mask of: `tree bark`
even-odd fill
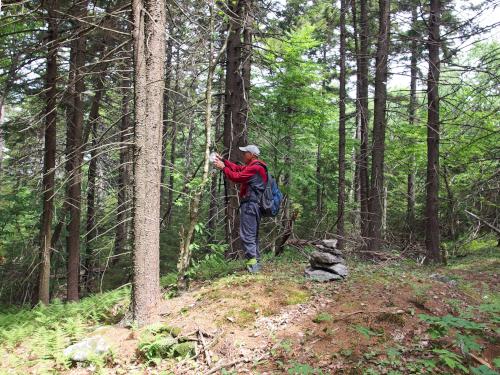
[[[372,161],[371,184],[369,203],[370,224],[369,228],[370,240],[369,251],[379,251],[382,239],[382,219],[384,208],[384,167],[385,145],[386,113],[387,87],[390,16],[390,0],[379,0],[379,30],[377,47],[375,85],[373,138]]]
[[[174,92],[172,98],[172,104],[171,137],[171,143],[169,167],[169,174],[168,189],[166,211],[165,215],[166,219],[165,226],[168,227],[171,223],[174,199],[174,181],[175,163],[176,153],[178,121],[178,113],[176,109],[176,98],[179,93],[180,87],[180,51],[178,47],[176,51],[175,67],[175,75]]]
[[[134,244],[133,252],[134,270],[132,301],[133,320],[140,326],[150,323],[155,317],[160,296],[159,275],[160,191],[161,169],[163,100],[165,67],[165,1],[155,1],[133,0],[132,7],[134,29],[133,33],[134,49],[134,70],[135,74],[134,87],[135,124],[134,135]]]
[[[345,54],[346,44],[346,30],[345,19],[347,8],[346,0],[341,0],[340,17],[340,59],[339,63],[340,67],[339,84],[339,135],[338,164],[339,170],[338,179],[338,203],[337,208],[338,212],[337,219],[337,225],[338,245],[339,249],[343,249],[344,245],[344,222],[345,200],[345,147],[346,137],[345,133],[346,91],[346,58]]]
[[[417,5],[415,4],[412,10],[412,22],[413,28],[411,44],[411,51],[410,72],[411,76],[410,85],[409,121],[410,126],[414,126],[416,122],[417,96],[417,81],[418,69],[417,65],[418,61],[417,52],[417,32],[416,28],[417,20]],[[409,240],[413,242],[413,236],[415,225],[415,200],[416,202],[415,193],[415,156],[412,154],[410,158],[410,166],[411,170],[407,177],[407,222],[406,222]]]
[[[37,295],[38,301],[44,304],[49,304],[50,278],[50,262],[52,242],[52,232],[51,228],[54,209],[54,204],[53,200],[54,192],[55,168],[56,146],[56,135],[57,105],[56,101],[57,89],[57,80],[58,24],[55,17],[55,12],[57,8],[58,4],[57,0],[52,0],[47,2],[47,19],[48,27],[46,84],[45,82],[46,95],[44,160],[42,184],[43,188],[43,209],[41,221],[40,246],[40,268],[38,278],[38,291]]]
[[[359,85],[359,95],[357,99],[359,103],[359,110],[358,117],[360,129],[360,139],[359,170],[360,198],[361,222],[361,236],[365,239],[369,237],[369,221],[370,221],[368,204],[369,188],[368,163],[368,123],[369,119],[368,106],[368,93],[369,81],[368,76],[369,72],[368,68],[369,64],[369,50],[368,46],[369,40],[368,7],[367,0],[360,0],[360,49],[357,58]]]
[[[359,141],[361,146],[361,110],[360,106],[361,88],[360,60],[359,33],[357,19],[357,11],[356,0],[351,0],[351,6],[352,22],[353,30],[354,48],[356,59],[356,124],[355,139]],[[360,175],[361,155],[361,151],[359,147],[354,150],[354,167],[353,188],[354,202],[359,204],[354,220],[355,227],[362,226],[361,214],[362,210],[361,209]]]
[[[242,121],[247,117],[245,111],[248,110],[245,103],[245,91],[244,78],[240,67],[242,64],[242,51],[241,34],[244,6],[245,0],[238,0],[236,1],[228,0],[229,34],[227,47],[226,62],[225,107],[223,142],[225,150],[224,155],[234,161],[240,159],[240,153],[238,147],[243,146],[247,143],[247,132],[246,123]],[[242,251],[239,236],[239,216],[238,214],[239,202],[237,190],[235,184],[225,179],[226,207],[226,232],[228,236],[227,241],[230,247],[225,255],[229,258],[235,258],[242,255]]]
[[[427,166],[426,189],[426,216],[425,220],[426,234],[426,244],[427,256],[426,261],[429,263],[438,263],[442,262],[440,247],[439,206],[439,150],[440,132],[439,105],[439,91],[440,59],[439,55],[440,45],[440,16],[441,6],[439,0],[430,0],[430,14],[428,23],[429,31],[428,43],[429,59],[429,66],[427,86],[428,109],[427,132]]]
[[[162,155],[161,188],[161,193],[160,193],[163,212],[165,212],[166,206],[165,194],[166,188],[165,184],[167,165],[167,153],[168,123],[168,116],[171,111],[170,104],[170,99],[172,95],[170,90],[172,74],[172,52],[173,46],[172,31],[170,28],[169,33],[169,37],[167,43],[166,70],[165,90],[164,97],[164,106],[162,140]]]
[[[97,139],[97,130],[99,119],[99,113],[101,102],[103,95],[104,83],[107,70],[107,64],[100,64],[100,72],[94,85],[95,93],[93,97],[88,120],[92,139],[90,154],[90,160],[88,169],[87,196],[87,204],[86,241],[85,270],[84,285],[86,290],[88,290],[92,272],[93,255],[93,242],[97,235],[97,230],[95,220],[96,209],[95,208],[97,169],[97,150],[96,148],[98,144]],[[102,52],[104,52],[104,47]]]
[[[210,191],[210,201],[208,213],[207,227],[208,235],[207,243],[212,244],[215,240],[216,225],[218,217],[218,208],[219,210],[218,201],[217,189],[221,177],[221,173],[217,172],[212,175]],[[223,116],[223,102],[224,98],[223,95],[219,95],[217,105],[217,116],[215,120],[215,138],[216,142],[220,139],[221,135],[221,120]],[[223,86],[223,73],[221,69],[218,80],[220,85],[221,91]]]
[[[131,163],[132,161],[131,148],[129,144],[131,140],[132,130],[130,126],[129,102],[130,100],[130,80],[128,76],[123,79],[122,88],[122,101],[121,108],[122,116],[120,124],[120,162],[118,180],[117,220],[114,247],[114,256],[111,263],[116,264],[119,260],[119,255],[126,252],[128,245],[129,222],[130,215],[129,208],[133,193],[131,190],[132,177],[131,179]]]
[[[67,226],[67,251],[68,255],[67,264],[67,301],[79,301],[80,263],[80,234],[81,212],[81,169],[83,158],[83,123],[84,109],[83,94],[85,90],[84,79],[86,44],[86,37],[83,33],[84,24],[82,20],[86,15],[88,0],[74,3],[74,24],[78,36],[72,42],[70,57],[70,83],[72,90],[70,102],[71,108],[70,121],[68,125],[68,169],[69,173],[68,184],[68,200],[70,220]]]

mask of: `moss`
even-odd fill
[[[196,351],[196,345],[194,342],[190,341],[189,342],[185,342],[173,345],[172,348],[172,353],[174,357],[181,357],[183,358],[194,355]]]
[[[308,292],[303,290],[295,289],[293,289],[288,291],[286,300],[286,304],[288,305],[292,305],[299,304],[307,302],[310,296]]]
[[[321,312],[312,319],[313,322],[315,323],[319,323],[323,322],[332,321],[333,319],[332,315],[329,315],[331,314],[325,312]]]

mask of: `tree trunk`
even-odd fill
[[[318,140],[316,155],[316,209],[318,220],[321,220],[323,211],[322,202],[322,189],[321,166],[321,136]]]
[[[132,302],[133,319],[140,326],[150,323],[155,317],[160,296],[159,274],[160,192],[161,168],[163,100],[165,65],[165,1],[147,2],[143,0],[133,0],[132,6],[134,29],[133,33],[134,49],[134,70],[135,74],[134,89],[135,120],[134,137],[134,252],[134,272]]]
[[[172,52],[173,46],[172,31],[170,28],[167,44],[166,69],[166,75],[164,99],[164,105],[162,140],[162,155],[161,188],[161,194],[160,192],[162,206],[163,210],[160,211],[165,212],[166,206],[165,193],[166,189],[165,184],[167,165],[167,153],[168,123],[168,115],[171,111],[170,104],[170,99],[172,95],[170,90],[172,74]]]
[[[412,24],[414,29],[412,34],[411,47],[411,55],[410,70],[411,74],[410,89],[409,118],[409,124],[413,127],[416,122],[417,96],[416,90],[417,88],[417,79],[418,69],[417,65],[418,61],[417,56],[417,32],[416,28],[417,20],[417,5],[414,5],[412,12]],[[415,156],[412,154],[410,158],[410,166],[411,170],[407,177],[407,231],[410,242],[413,241],[413,236],[415,225],[415,200],[416,202],[415,193]]]
[[[51,228],[54,209],[53,197],[54,193],[55,166],[56,148],[56,135],[57,105],[56,101],[57,89],[57,58],[58,46],[57,42],[58,36],[58,25],[54,15],[57,8],[57,0],[52,0],[47,3],[48,40],[47,45],[48,52],[47,59],[46,84],[45,135],[43,177],[42,181],[43,191],[43,209],[41,221],[40,246],[40,268],[38,280],[38,301],[44,304],[49,304],[50,276],[50,261],[52,241],[52,232]],[[0,143],[0,153],[2,146]]]
[[[368,7],[367,0],[360,0],[360,49],[357,58],[359,85],[359,95],[358,99],[359,105],[359,111],[358,115],[360,130],[360,138],[359,173],[360,195],[361,225],[361,236],[365,238],[369,238],[369,220],[370,222],[368,203],[369,187],[368,164],[368,123],[369,119],[368,106],[368,91],[369,83],[368,76],[369,72],[368,68],[369,64],[369,50],[368,46],[369,40]]]
[[[426,244],[427,256],[426,261],[429,263],[440,263],[442,260],[440,248],[439,207],[439,138],[440,133],[439,112],[439,95],[438,88],[439,84],[440,64],[439,52],[440,48],[440,12],[441,8],[439,0],[430,0],[430,13],[428,25],[429,29],[428,49],[429,53],[429,66],[427,87],[428,107],[427,136],[427,167],[426,190]]]
[[[221,173],[217,172],[212,175],[210,191],[210,201],[208,213],[207,227],[208,235],[207,243],[210,244],[215,241],[215,237],[216,227],[218,215],[218,200],[217,189],[221,177]],[[216,142],[221,136],[221,121],[223,114],[223,101],[224,97],[221,95],[218,96],[217,111],[217,116],[215,120],[215,136]],[[223,82],[223,74],[222,69],[219,76],[219,83],[222,92]]]
[[[347,10],[346,0],[341,0],[340,17],[340,59],[339,63],[340,67],[339,86],[339,145],[338,164],[339,168],[338,195],[338,202],[337,211],[338,209],[337,225],[338,245],[339,249],[343,249],[344,245],[344,222],[345,200],[345,144],[346,140],[345,131],[345,124],[346,120],[345,116],[346,108],[346,61],[345,52],[346,46],[346,36],[345,17]]]
[[[240,153],[238,147],[246,145],[247,140],[247,132],[246,125],[243,121],[246,117],[245,109],[248,110],[245,103],[245,88],[244,81],[240,67],[242,64],[242,51],[241,34],[244,4],[245,0],[238,0],[236,1],[228,0],[229,18],[229,33],[226,58],[225,110],[224,123],[224,132],[223,141],[225,150],[223,155],[236,162],[240,157]],[[229,258],[235,258],[242,255],[241,243],[239,237],[239,217],[238,212],[239,204],[238,193],[235,184],[225,179],[226,207],[226,232],[228,236],[227,241],[230,246],[226,255]]]
[[[70,101],[71,109],[70,122],[68,126],[68,169],[69,173],[68,184],[68,200],[70,220],[67,226],[67,297],[67,301],[79,301],[80,261],[80,233],[81,211],[81,169],[83,158],[83,141],[82,143],[84,109],[83,94],[85,90],[84,81],[84,76],[86,45],[86,37],[83,33],[84,24],[81,19],[86,16],[88,0],[82,2],[74,3],[75,13],[74,25],[78,36],[72,41],[70,63],[70,83],[72,90]]]
[[[356,58],[356,126],[355,139],[360,141],[361,145],[361,108],[360,104],[361,92],[360,55],[359,42],[359,34],[357,20],[357,12],[356,1],[352,0],[351,3],[352,23],[353,29],[354,49]],[[354,150],[354,171],[353,184],[354,202],[359,204],[354,220],[355,227],[361,227],[362,223],[361,216],[362,211],[361,206],[360,168],[361,164],[361,152],[358,148]]]
[[[128,243],[129,224],[128,223],[130,215],[129,210],[130,204],[133,194],[131,190],[131,168],[130,164],[132,161],[131,148],[129,144],[131,140],[131,134],[129,109],[130,93],[130,80],[128,76],[123,79],[122,88],[122,102],[121,107],[122,116],[120,124],[120,161],[118,181],[117,219],[114,249],[114,256],[111,263],[116,264],[119,260],[119,255],[126,252]]]
[[[384,167],[385,145],[386,113],[387,87],[388,60],[389,44],[390,10],[390,0],[379,0],[379,30],[377,48],[376,65],[375,86],[373,140],[371,184],[369,204],[370,224],[369,230],[370,238],[370,250],[375,252],[379,251],[382,238],[382,216],[384,208]]]
[[[447,202],[449,214],[448,218],[449,226],[449,238],[454,241],[457,239],[457,226],[456,209],[457,203],[452,190],[449,178],[448,167],[447,169],[446,164],[443,164],[443,177],[447,194]]]
[[[92,144],[90,152],[90,160],[88,170],[87,197],[87,212],[86,235],[85,273],[84,281],[85,289],[88,290],[92,272],[93,255],[93,242],[97,235],[95,219],[95,208],[97,165],[97,129],[99,118],[99,112],[101,101],[103,95],[104,83],[107,70],[107,64],[100,64],[100,72],[95,83],[95,93],[92,102],[88,120],[92,137]]]
[[[166,220],[165,224],[166,228],[170,225],[172,217],[174,190],[174,182],[175,160],[176,156],[177,134],[178,111],[176,109],[176,98],[179,93],[180,87],[180,72],[181,68],[180,63],[180,51],[178,47],[176,51],[175,67],[176,65],[175,74],[174,92],[172,96],[172,118],[171,122],[172,126],[171,133],[171,143],[169,167],[169,175],[168,188],[167,201],[165,215]]]

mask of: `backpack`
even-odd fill
[[[257,164],[261,165],[265,169],[267,176],[267,181],[266,186],[264,190],[261,195],[259,202],[259,206],[262,216],[267,217],[274,217],[278,214],[283,196],[279,188],[275,179],[268,171],[267,166],[260,163]]]

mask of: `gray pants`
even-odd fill
[[[259,228],[261,217],[259,206],[256,202],[247,201],[242,203],[240,207],[240,238],[245,255],[247,259],[254,258],[260,259],[259,244]]]

